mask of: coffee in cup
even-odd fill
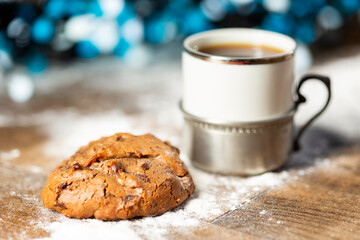
[[[325,109],[329,103],[331,95],[329,78],[314,74],[304,75],[295,89],[294,84],[294,56],[296,48],[296,40],[281,34],[263,30],[240,28],[232,28],[207,31],[190,36],[184,42],[184,50],[182,59],[184,87],[183,94],[183,99],[180,106],[185,118],[184,134],[184,146],[185,154],[195,166],[208,171],[226,174],[250,175],[257,174],[276,169],[285,163],[291,152],[298,149],[298,140],[304,131]],[[328,98],[323,108],[316,114],[295,134],[294,130],[293,118],[300,104],[307,100],[300,92],[301,86],[309,80],[318,80],[325,85],[328,91]]]

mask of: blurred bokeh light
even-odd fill
[[[13,1],[7,1],[0,4],[0,73],[11,72],[12,67],[18,64],[24,65],[29,74],[38,74],[46,70],[51,64],[53,58],[57,61],[73,59],[94,59],[100,56],[112,55],[121,59],[123,63],[133,67],[144,67],[152,61],[156,47],[174,42],[181,46],[181,41],[188,35],[215,28],[232,27],[242,27],[259,28],[282,33],[294,37],[299,43],[297,60],[300,71],[310,67],[313,60],[309,46],[330,32],[332,42],[335,38],[336,32],[355,16],[359,14],[360,4],[359,0],[226,0],[174,0],[170,1],[146,0],[50,0],[32,4]],[[9,95],[14,96],[21,90],[16,90],[19,82],[25,82],[24,78],[14,78]],[[12,97],[16,101],[22,102],[25,98],[20,100]]]

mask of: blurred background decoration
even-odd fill
[[[12,1],[0,2],[0,76],[8,75],[7,84],[8,93],[12,100],[19,102],[24,102],[31,98],[34,90],[32,79],[34,75],[41,73],[55,61],[68,62],[77,58],[90,60],[103,55],[114,55],[130,66],[139,67],[145,66],[154,59],[153,54],[158,47],[177,42],[180,50],[182,39],[191,34],[210,29],[224,27],[246,27],[266,29],[286,34],[295,38],[299,43],[297,55],[298,67],[301,71],[311,66],[312,56],[308,46],[320,39],[327,44],[336,44],[341,38],[341,29],[344,24],[357,18],[360,7],[360,0],[49,0],[24,3]],[[26,66],[25,74],[11,74],[15,65]]]

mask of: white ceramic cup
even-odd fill
[[[182,59],[184,87],[183,91],[183,108],[189,113],[202,118],[215,119],[226,121],[246,122],[261,121],[273,118],[291,110],[294,105],[294,55],[297,43],[291,38],[281,34],[262,30],[242,28],[229,28],[207,31],[193,35],[185,39]],[[226,57],[207,54],[199,51],[203,47],[219,44],[243,44],[247,44],[273,47],[283,50],[283,53],[265,57]]]

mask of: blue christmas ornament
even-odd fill
[[[126,21],[121,27],[120,34],[123,38],[131,44],[134,45],[141,43],[144,39],[144,24],[142,20],[140,18],[136,17]]]
[[[116,20],[100,18],[96,18],[94,22],[92,23],[96,26],[95,27],[86,40],[91,41],[91,42],[98,50],[101,54],[107,54],[112,53],[116,46],[120,38],[118,26]],[[133,32],[136,33],[136,27],[133,27]],[[141,35],[142,33],[142,28],[141,30]]]
[[[99,3],[102,13],[102,17],[104,18],[111,19],[115,19],[120,13],[123,10],[125,2],[124,4],[124,1],[126,0],[115,0],[117,1],[111,0],[98,0],[98,5]]]
[[[284,13],[288,12],[290,5],[290,0],[263,0],[263,4],[264,8],[268,10],[269,12],[278,13]]]
[[[309,7],[307,3],[304,3],[307,1],[299,0],[295,0],[291,1],[290,9],[293,15],[300,18],[308,15],[310,11]]]
[[[131,44],[128,42],[123,38],[121,38],[118,43],[114,50],[114,54],[119,57],[123,57],[127,51],[131,48]]]
[[[170,41],[175,38],[176,34],[177,34],[178,26],[176,18],[168,14],[159,14],[150,19],[147,20],[145,24],[145,40],[150,43],[153,44],[158,44]]]
[[[171,2],[170,0],[166,7],[166,10],[164,11],[171,11],[171,12],[179,14],[183,12],[184,10],[185,9],[190,6],[192,1],[190,0],[172,0]]]
[[[212,21],[219,21],[223,19],[225,17],[229,4],[227,1],[228,0],[203,0],[200,4],[201,11],[205,14],[207,18]]]
[[[294,38],[306,44],[311,44],[315,39],[315,34],[314,23],[313,21],[305,20],[303,21],[297,22],[294,32]]]
[[[91,0],[88,4],[88,10],[87,12],[95,15],[96,16],[102,16],[103,13],[100,5],[98,1],[96,0]]]
[[[320,9],[326,5],[328,1],[324,0],[292,0],[290,6],[290,12],[296,17],[301,18],[307,16],[309,16],[315,14],[320,11]]]
[[[211,23],[199,7],[195,7],[184,11],[184,15],[182,16],[181,23],[181,29],[183,34],[188,35],[199,32],[211,29],[213,27]]]
[[[91,59],[97,57],[100,53],[99,49],[97,49],[95,45],[89,41],[79,41],[75,46],[75,52],[78,57],[84,59]]]
[[[7,36],[10,38],[16,40],[14,41],[16,46],[22,48],[27,46],[30,42],[30,27],[28,23],[26,22],[21,18],[15,18],[8,24],[7,29]]]
[[[76,15],[83,14],[87,11],[87,2],[86,2],[83,0],[72,0],[67,2],[66,13],[67,15],[72,16]]]
[[[56,20],[63,18],[66,13],[67,5],[67,1],[65,0],[49,0],[46,4],[44,8],[44,14],[50,18]]]
[[[47,65],[47,59],[45,55],[42,52],[38,51],[31,51],[26,57],[25,62],[27,67],[30,72],[34,73],[38,73],[42,72],[46,69]]]
[[[31,35],[34,42],[41,44],[46,44],[50,42],[54,36],[55,32],[55,25],[53,21],[52,20],[45,17],[40,17],[35,20],[35,21],[32,26],[31,31]]]
[[[290,15],[286,14],[268,14],[264,19],[261,26],[264,29],[281,33],[288,35],[291,35],[293,31],[294,26],[295,28],[294,20]]]
[[[343,22],[343,18],[340,12],[335,8],[331,6],[327,6],[322,9],[321,10],[317,16],[317,21],[320,26],[325,30],[333,30],[337,29],[342,26]]]
[[[117,19],[117,21],[119,25],[120,26],[126,22],[128,20],[136,17],[136,15],[135,8],[133,4],[127,1],[125,3],[124,1],[124,6],[122,10],[118,16]]]
[[[334,4],[339,10],[341,12],[345,14],[351,15],[356,13],[359,10],[360,6],[359,0],[336,0]]]

